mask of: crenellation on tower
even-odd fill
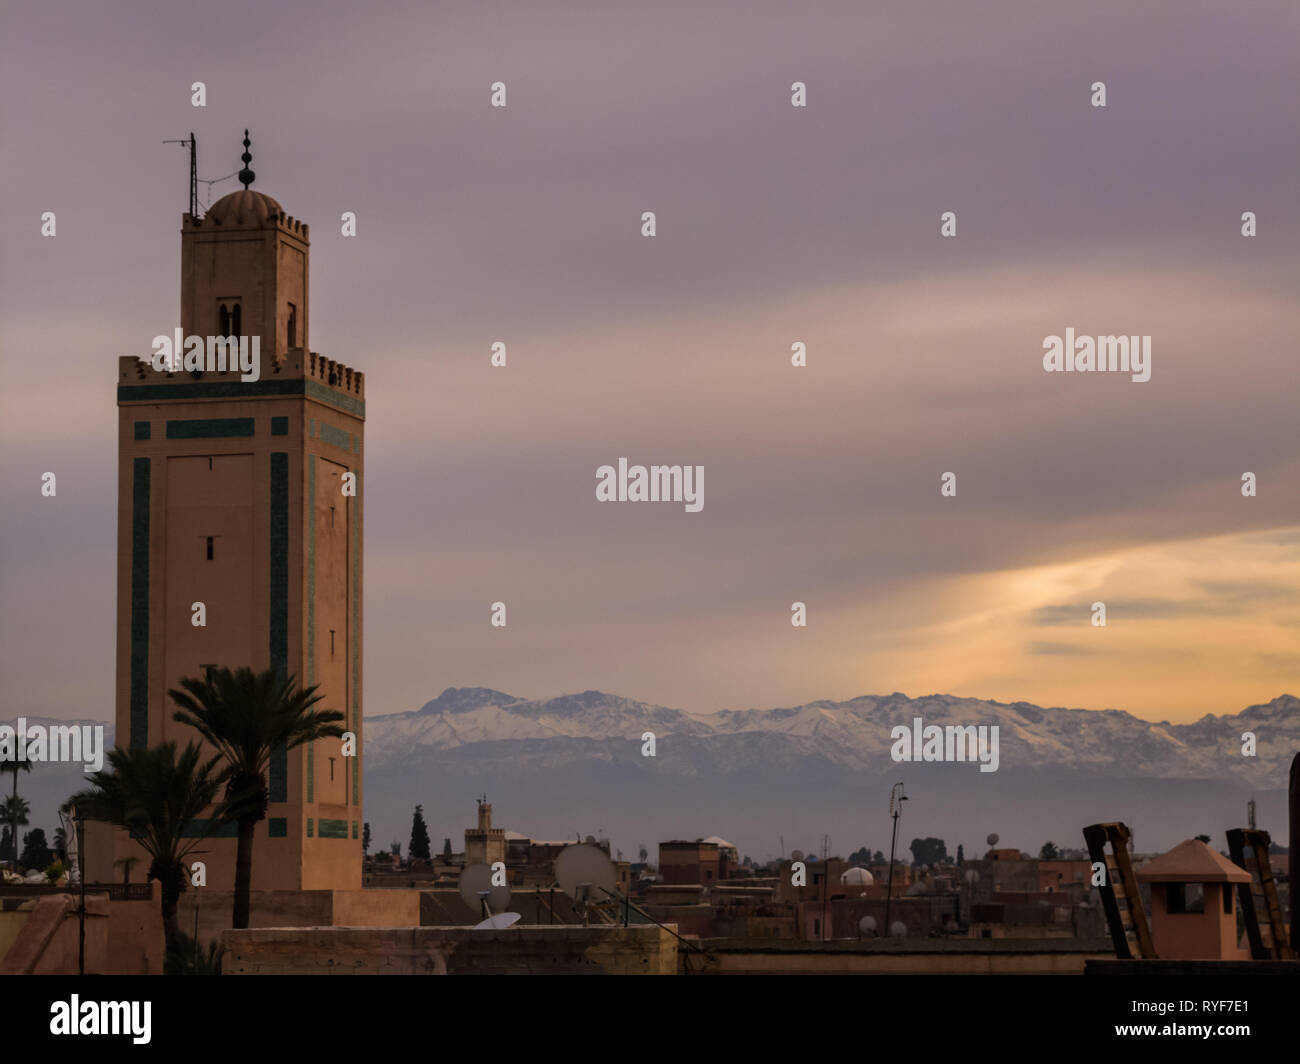
[[[287,350],[279,360],[262,366],[262,377],[272,376],[287,380],[312,380],[358,400],[365,400],[364,373],[337,360],[298,347]],[[119,384],[131,381],[161,383],[177,380],[192,380],[237,381],[241,379],[238,366],[217,370],[184,371],[154,368],[151,355],[126,355],[119,358]]]

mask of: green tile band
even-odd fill
[[[313,818],[306,818],[306,836],[309,838],[313,837]]]
[[[319,436],[323,442],[347,451],[351,451],[351,434],[322,421],[319,427]]]
[[[270,456],[270,586],[269,649],[271,666],[283,677],[288,675],[288,633],[289,455],[285,452],[273,452]],[[287,772],[287,748],[279,743],[272,751],[269,767],[269,801],[284,802],[288,800]]]
[[[361,512],[360,477],[358,470],[356,480],[357,495],[351,500],[350,511],[351,520],[350,549],[352,565],[351,616],[351,648],[352,710],[346,726],[356,735],[356,751],[352,759],[352,804],[360,804],[359,772],[361,727],[359,672],[360,596],[360,516]]]
[[[307,459],[307,475],[308,501],[305,519],[308,540],[307,559],[307,634],[306,638],[307,660],[307,685],[316,683],[315,654],[315,570],[316,518],[315,504],[316,484],[316,456],[308,454]],[[308,742],[306,756],[306,802],[314,802],[315,758],[315,742]]]
[[[148,704],[150,561],[150,502],[151,464],[149,458],[135,458],[133,464],[133,497],[130,643],[130,743],[132,748],[143,748],[148,746]]]
[[[234,821],[223,822],[210,832],[205,831],[211,822],[206,818],[198,818],[187,823],[180,836],[184,838],[237,838],[239,824]]]
[[[250,418],[172,420],[166,421],[166,439],[199,439],[233,437],[252,437],[255,433],[255,418]]]
[[[286,416],[276,416],[271,419],[272,436],[287,436],[289,432],[289,418]]]
[[[134,439],[137,441],[147,441],[151,439],[151,423],[147,421],[138,421],[134,423]]]
[[[348,839],[348,821],[340,819],[320,819],[319,824],[319,830],[318,834],[319,838]]]
[[[307,482],[308,498],[306,523],[308,539],[307,552],[307,681],[308,685],[315,684],[315,576],[316,514],[315,507],[316,485],[316,456],[308,454],[307,459]]]

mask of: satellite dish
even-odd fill
[[[521,919],[520,913],[510,912],[503,912],[492,916],[473,926],[476,930],[509,928]]]
[[[868,915],[861,918],[859,922],[859,929],[862,934],[870,934],[875,932],[877,925],[876,919],[872,916]]]
[[[596,846],[581,844],[565,846],[555,861],[554,870],[556,879],[562,891],[576,901],[602,902],[608,899],[615,889],[617,881],[614,865],[607,855]]]
[[[597,840],[594,836],[589,834],[583,841],[585,845],[595,845]]]
[[[999,835],[996,833],[992,833],[987,836],[986,842],[989,847],[995,847],[999,841]]]
[[[906,925],[900,921],[894,921],[890,927],[890,933],[892,937],[902,938],[906,936],[907,932]]]
[[[965,872],[965,877],[968,883],[972,885],[980,880],[979,874],[975,869],[970,869]]]
[[[492,867],[482,862],[467,867],[462,871],[459,882],[459,893],[466,906],[476,913],[482,915],[485,902],[489,915],[503,911],[510,901],[511,891],[510,886],[492,886]]]
[[[791,857],[792,861],[799,861],[803,860],[804,856],[803,851],[797,849],[792,852]]]

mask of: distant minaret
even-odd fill
[[[465,830],[465,866],[481,863],[491,864],[505,860],[505,846],[504,829],[492,827],[492,807],[484,795],[477,800],[478,804],[477,828]]]

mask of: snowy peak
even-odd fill
[[[463,688],[448,687],[435,699],[427,703],[415,712],[420,715],[469,712],[487,706],[507,706],[523,700],[491,689],[481,687]]]

